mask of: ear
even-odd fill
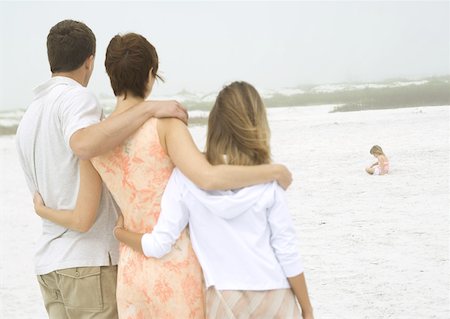
[[[94,66],[94,62],[95,58],[94,55],[92,55],[88,57],[85,62],[85,68],[88,70],[92,70]]]
[[[149,71],[147,82],[146,94],[146,98],[151,94],[152,90],[155,80],[155,78],[152,73],[152,67]]]
[[[151,80],[153,76],[152,73],[153,68],[150,68],[148,76],[148,82],[150,83]]]

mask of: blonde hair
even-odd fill
[[[381,147],[377,145],[374,145],[370,150],[370,154],[374,155],[375,154],[384,155],[384,153]]]
[[[206,145],[206,156],[208,161],[214,165],[220,164],[241,165],[254,165],[270,163],[270,132],[265,107],[259,94],[253,86],[245,82],[233,82],[221,90],[210,113],[208,123],[208,129]]]

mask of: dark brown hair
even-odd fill
[[[96,45],[96,39],[91,29],[87,26],[84,23],[72,20],[63,20],[52,27],[47,37],[47,51],[50,68],[52,73],[59,72],[69,72],[77,69],[84,63],[89,56],[95,55]]]
[[[229,85],[224,87],[218,96],[209,116],[206,149],[207,160],[212,164],[249,165],[253,165],[270,163],[270,129],[268,123],[265,107],[261,98],[256,89],[251,85],[245,82],[234,82]]]
[[[152,70],[152,75],[156,78],[161,79],[157,73],[159,64],[158,57],[156,50],[152,44],[148,42],[146,38],[141,35],[134,33],[129,33],[124,35],[117,35],[112,38],[107,48],[105,63],[106,70],[110,78],[111,85],[114,92],[115,96],[125,95],[129,92],[138,97],[145,98],[147,88],[149,71]]]

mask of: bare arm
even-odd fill
[[[124,224],[123,215],[120,215],[117,221],[116,226],[114,229],[114,234],[115,238],[124,244],[130,247],[134,250],[142,254],[143,254],[142,246],[141,245],[141,241],[144,234],[132,232],[125,229],[124,228]]]
[[[302,311],[302,317],[305,319],[313,319],[313,311],[311,303],[309,297],[306,284],[305,278],[303,273],[293,277],[288,277],[288,280],[293,291],[301,307]]]
[[[97,172],[89,161],[80,160],[80,188],[77,200],[75,210],[57,210],[46,207],[40,195],[37,192],[34,197],[34,206],[38,215],[43,218],[70,229],[81,232],[86,232],[91,228],[95,221],[100,199],[102,186],[101,179]]]
[[[384,167],[386,162],[386,158],[383,156],[379,156],[378,158],[378,162],[381,167]]]
[[[176,117],[187,123],[187,112],[177,101],[145,101],[131,108],[122,114],[108,118],[101,122],[79,130],[73,134],[70,139],[70,146],[73,152],[81,159],[89,159],[104,153],[119,145],[147,121],[151,117],[156,117],[160,118],[169,117]]]
[[[181,171],[184,174],[197,185],[205,190],[232,189],[276,180],[283,188],[287,188],[292,182],[292,176],[285,166],[274,164],[251,166],[211,165],[197,148],[187,128],[181,121],[174,119],[165,119],[158,121],[158,131],[160,135],[161,142],[173,162]]]

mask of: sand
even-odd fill
[[[449,299],[449,107],[430,107],[339,113],[328,113],[330,106],[308,108],[277,108],[269,111],[272,133],[272,151],[275,160],[289,166],[295,179],[287,194],[290,208],[298,231],[305,270],[316,318],[450,318]],[[0,136],[1,197],[0,244],[1,258],[0,317],[9,319],[22,318],[47,318],[33,272],[33,245],[40,232],[40,220],[32,211],[31,200],[16,156],[13,136]],[[385,176],[368,176],[363,169],[375,160],[368,152],[373,143],[381,145],[390,159],[391,173]],[[205,126],[198,126],[191,129],[196,141],[200,146],[204,146]]]

